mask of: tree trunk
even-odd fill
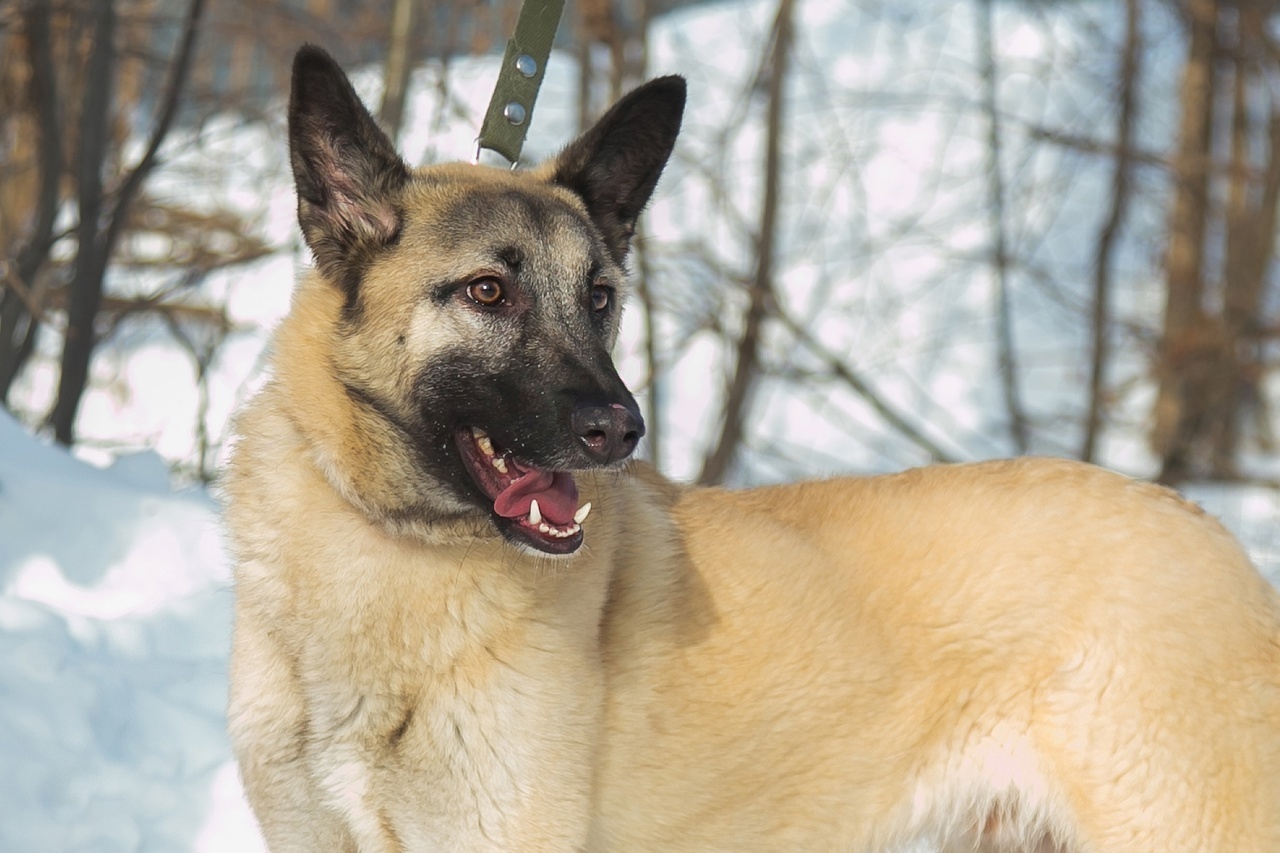
[[[637,298],[643,315],[645,358],[647,382],[646,429],[645,442],[646,458],[661,471],[664,451],[664,429],[661,415],[665,408],[665,385],[659,348],[657,325],[657,300],[652,288],[653,274],[642,221],[638,225],[632,249]],[[634,54],[623,54],[624,60],[630,60],[623,77],[629,80],[643,80],[647,71],[648,47],[647,39],[650,20],[650,3],[646,0],[638,0],[636,5],[638,17]]]
[[[1091,327],[1092,341],[1086,425],[1080,458],[1090,462],[1095,461],[1102,422],[1104,373],[1109,359],[1108,333],[1112,262],[1115,248],[1128,212],[1131,195],[1131,174],[1133,166],[1133,132],[1141,50],[1140,0],[1126,0],[1126,30],[1121,59],[1121,83],[1117,123],[1117,149],[1113,172],[1110,210],[1099,235],[1094,265],[1093,313]]]
[[[1256,138],[1261,122],[1250,114],[1250,93],[1257,91],[1262,72],[1260,62],[1263,51],[1258,37],[1265,24],[1261,7],[1242,3],[1238,11],[1233,108],[1232,144],[1223,289],[1223,351],[1218,363],[1223,371],[1211,388],[1219,395],[1209,440],[1210,475],[1217,479],[1239,478],[1237,459],[1240,441],[1249,413],[1255,415],[1259,424],[1266,425],[1264,400],[1259,386],[1264,371],[1260,332],[1264,285],[1275,242],[1276,206],[1280,191],[1280,126],[1274,104],[1270,109],[1267,154],[1259,183],[1249,152],[1250,139]],[[1266,440],[1270,430],[1264,427],[1260,436]]]
[[[41,0],[34,0],[23,5],[22,16],[31,71],[29,99],[37,116],[39,185],[34,224],[30,237],[18,252],[15,273],[30,297],[37,293],[36,280],[47,258],[53,242],[52,234],[59,206],[62,171],[62,134],[58,119],[58,89],[54,64],[49,5]],[[10,282],[0,297],[0,403],[7,405],[9,392],[15,379],[32,352],[41,321],[37,304],[31,306]]]
[[[1157,367],[1159,385],[1151,443],[1161,462],[1160,480],[1170,484],[1189,477],[1195,464],[1193,446],[1200,429],[1201,413],[1198,402],[1219,336],[1204,312],[1203,258],[1209,199],[1209,170],[1215,75],[1216,31],[1218,15],[1215,0],[1190,0],[1187,8],[1190,32],[1190,45],[1181,83],[1181,116],[1178,147],[1174,160],[1175,190],[1165,265],[1167,286],[1164,326]]]
[[[777,223],[781,180],[781,147],[784,124],[785,87],[791,48],[794,0],[780,0],[774,25],[771,61],[767,65],[768,98],[764,165],[764,191],[762,203],[755,276],[750,288],[749,301],[742,333],[735,348],[732,376],[726,391],[720,434],[712,450],[705,458],[698,480],[702,484],[717,484],[722,482],[734,463],[744,437],[744,419],[749,412],[752,397],[759,380],[762,326],[769,306],[773,301],[773,280],[778,227]]]
[[[74,441],[74,422],[80,399],[87,381],[89,364],[94,342],[94,324],[101,299],[106,262],[105,232],[101,228],[104,211],[103,169],[109,143],[110,102],[116,61],[114,38],[117,20],[114,0],[98,0],[93,28],[93,45],[87,65],[87,79],[78,136],[77,169],[78,206],[77,250],[69,292],[65,337],[57,399],[51,417],[56,441],[68,446]]]
[[[385,69],[384,89],[378,116],[380,123],[393,141],[397,139],[402,127],[409,80],[413,67],[411,52],[414,27],[414,6],[417,0],[394,0],[388,37],[388,48]]]

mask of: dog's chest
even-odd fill
[[[362,581],[341,595],[319,594],[308,604],[315,629],[300,649],[305,700],[312,727],[313,773],[332,802],[345,810],[353,825],[361,823],[361,802],[397,800],[442,816],[441,836],[421,839],[425,848],[443,842],[447,817],[479,813],[487,834],[499,838],[516,813],[541,807],[531,797],[586,795],[590,757],[601,721],[603,681],[598,649],[598,616],[605,584],[590,572],[541,576],[537,585],[525,582],[510,557],[449,566],[417,564],[416,571],[395,571],[386,554],[377,565],[349,565],[347,575]],[[361,562],[373,556],[372,549],[363,549]]]

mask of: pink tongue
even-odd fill
[[[562,526],[570,524],[577,509],[578,492],[572,475],[561,472],[554,473],[538,470],[532,470],[523,474],[497,495],[494,501],[494,509],[498,515],[509,518],[528,516],[531,501],[538,500],[540,514],[550,522]]]

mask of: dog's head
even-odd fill
[[[631,92],[552,161],[529,173],[458,164],[412,170],[403,162],[334,61],[319,48],[304,47],[295,58],[289,116],[291,162],[297,186],[299,223],[324,285],[337,295],[324,355],[351,404],[379,423],[368,431],[412,450],[404,476],[424,479],[406,490],[431,495],[431,514],[487,513],[507,539],[548,554],[570,554],[582,544],[581,515],[573,472],[613,465],[630,456],[645,429],[639,409],[610,360],[626,286],[624,264],[635,225],[657,182],[679,131],[686,91],[681,77],[659,78]],[[388,465],[375,453],[363,453],[367,466]],[[370,481],[388,482],[384,472],[370,472]]]

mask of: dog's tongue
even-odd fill
[[[494,501],[494,509],[498,515],[509,518],[527,517],[532,500],[538,500],[540,514],[552,523],[563,526],[572,522],[577,508],[578,495],[575,481],[570,474],[532,469],[523,473],[497,495]]]

